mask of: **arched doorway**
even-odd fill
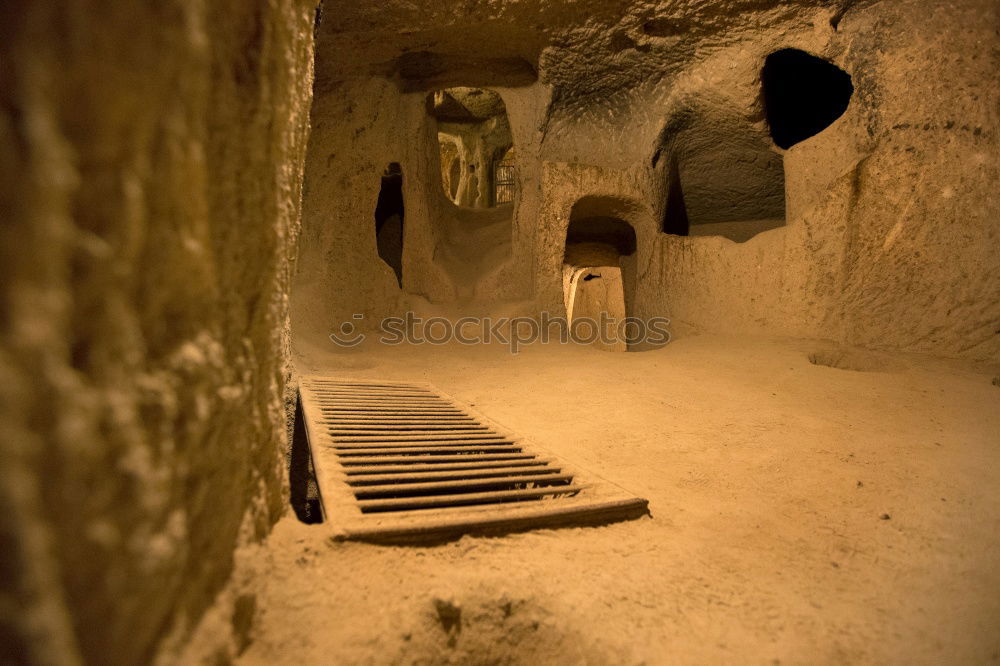
[[[402,287],[402,263],[404,227],[403,178],[401,164],[394,162],[388,166],[383,174],[375,212],[375,230],[378,255],[394,272],[399,286]]]
[[[630,341],[626,339],[624,321],[628,315],[626,292],[626,277],[623,271],[623,258],[634,255],[636,248],[636,235],[632,225],[614,214],[616,206],[607,206],[608,201],[583,199],[574,206],[567,231],[563,265],[564,298],[568,322],[576,340],[606,351],[626,351]]]

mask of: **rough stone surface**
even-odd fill
[[[311,94],[313,3],[303,1],[187,3],[38,2],[17,0],[0,4],[0,208],[3,212],[0,269],[0,425],[0,524],[1,632],[14,660],[30,663],[143,663],[180,642],[229,576],[235,546],[264,536],[283,508],[282,458],[285,438],[282,400],[288,290],[298,224],[301,179]]]
[[[994,456],[986,374],[935,369],[938,364],[986,361],[994,385],[1000,356],[1000,166],[1000,9],[995,0],[386,0],[363,2],[258,0],[128,2],[10,0],[0,3],[0,212],[0,639],[14,661],[34,663],[215,663],[275,661],[289,645],[314,662],[337,654],[363,662],[379,649],[399,660],[612,659],[653,661],[655,646],[685,646],[692,661],[735,660],[733,649],[764,659],[808,660],[820,645],[833,662],[948,655],[947,637],[967,634],[952,656],[971,663],[995,657],[995,483],[987,473]],[[293,333],[301,367],[310,371],[435,377],[574,454],[669,505],[684,487],[692,514],[684,543],[667,522],[645,521],[647,555],[637,552],[621,524],[588,547],[582,531],[546,551],[490,542],[489,574],[455,549],[438,552],[434,576],[487,580],[513,569],[524,590],[548,580],[541,597],[427,591],[419,551],[321,550],[315,572],[307,557],[326,537],[286,530],[269,547],[259,545],[285,507],[284,455],[294,391],[289,360]],[[670,317],[681,344],[643,355],[556,348],[532,362],[467,347],[398,363],[332,350],[327,335],[346,321],[365,331],[386,315],[564,314],[574,265],[620,269],[624,315]],[[504,103],[516,165],[516,201],[489,210],[456,206],[445,192],[438,137],[448,120],[435,118],[428,94],[458,86],[493,90]],[[782,151],[772,143],[761,94],[761,69],[769,53],[788,48],[804,50],[849,73],[854,92],[845,113],[819,133]],[[375,214],[382,177],[391,163],[401,166],[405,212],[401,279],[378,255]],[[890,495],[839,500],[851,538],[829,527],[830,495],[815,488],[839,473],[838,493],[853,493],[860,479],[831,458],[849,458],[868,445]],[[574,220],[624,221],[635,233],[635,250],[598,258],[565,244]],[[826,545],[845,555],[880,529],[911,527],[905,551],[888,531],[851,587],[817,574],[832,569]],[[610,616],[577,603],[589,595],[565,561],[581,542],[608,597],[618,638],[604,645],[593,632]],[[781,487],[754,532],[734,521],[767,474]],[[799,338],[797,352],[742,353],[750,335]],[[692,549],[729,554],[708,577],[733,589],[720,606]],[[775,630],[726,635],[737,603],[758,600],[743,608],[747,622],[767,621]],[[807,593],[815,579],[844,621],[829,623]],[[716,489],[703,470],[715,463],[719,478],[757,462],[756,472]],[[356,561],[372,579],[349,587],[332,574]],[[679,566],[651,587],[645,571],[664,562],[664,543]],[[280,612],[301,589],[323,599],[295,610],[296,625]],[[668,211],[683,209],[690,236],[665,234]],[[589,615],[569,628],[548,624],[549,609]],[[893,367],[902,352],[922,353],[911,374]],[[818,549],[785,548],[830,529]],[[504,638],[523,641],[521,649],[488,651]],[[753,448],[735,468],[728,446]],[[729,515],[710,509],[729,488]],[[410,589],[388,614],[381,599]],[[707,488],[692,494],[680,469]],[[898,609],[898,624],[883,624],[885,608]],[[682,192],[685,206],[667,206],[670,192]],[[251,560],[233,577],[235,557]],[[496,99],[471,115],[492,114]]]
[[[309,252],[327,261],[302,264],[298,280],[313,287],[304,324],[328,327],[358,312],[397,314],[407,309],[440,313],[532,312],[560,306],[562,248],[573,202],[590,195],[630,201],[639,245],[632,276],[624,270],[630,314],[671,316],[680,330],[741,332],[827,339],[867,347],[982,359],[1000,359],[1000,283],[992,267],[998,257],[998,98],[997,5],[987,0],[868,2],[577,2],[571,6],[512,0],[458,8],[398,2],[339,8],[321,26],[317,49],[316,143],[307,168],[306,232],[321,243]],[[464,224],[444,197],[432,120],[421,102],[428,91],[450,85],[490,86],[505,99],[516,150],[519,189],[505,242],[496,244],[502,226]],[[766,55],[783,48],[798,48],[832,62],[851,75],[855,91],[845,114],[822,132],[784,151],[771,142],[762,104],[760,73]],[[405,278],[401,291],[370,257],[372,189],[385,160],[401,160],[408,174]],[[662,233],[670,168],[677,168],[693,227],[688,239]],[[488,245],[496,250],[486,265],[461,248]],[[490,52],[496,66],[474,74],[483,52]],[[528,62],[537,78],[525,77],[516,62]]]

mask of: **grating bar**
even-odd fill
[[[383,403],[378,401],[352,401],[345,400],[341,401],[331,401],[320,403],[324,409],[331,408],[379,409],[387,407],[393,409],[403,408],[416,409],[454,409],[449,403],[440,401],[424,400],[401,401],[391,400],[387,400]]]
[[[423,462],[456,462],[478,460],[489,460],[494,461],[534,459],[534,455],[523,453],[511,454],[492,453],[488,454],[469,454],[449,456],[428,456],[416,457],[398,456],[376,457],[363,460],[356,458],[341,462],[344,466],[366,464],[410,463]]]
[[[340,400],[361,401],[413,400],[429,400],[443,402],[448,402],[433,394],[429,393],[409,393],[397,392],[361,393],[337,392],[327,391],[321,399],[321,401],[328,402]]]
[[[496,440],[444,440],[440,441],[430,440],[407,442],[371,442],[361,443],[351,442],[347,443],[341,442],[336,442],[328,446],[338,451],[343,450],[354,450],[363,451],[375,448],[383,448],[388,445],[399,448],[410,447],[451,447],[458,446],[471,447],[489,445],[514,445],[520,440],[508,439],[498,439]]]
[[[328,427],[332,428],[355,429],[386,429],[391,430],[403,428],[417,428],[426,427],[430,428],[490,430],[489,427],[470,420],[459,420],[453,419],[442,421],[419,419],[406,420],[402,421],[376,420],[369,420],[355,421],[340,419],[327,420]]]
[[[325,403],[321,406],[323,413],[346,412],[373,412],[383,413],[391,411],[416,412],[430,412],[437,413],[444,412],[462,414],[460,410],[456,409],[445,403],[393,403],[384,407],[367,403]]]
[[[424,389],[412,388],[404,388],[394,389],[373,387],[361,389],[355,391],[345,387],[332,386],[323,390],[323,395],[407,395],[431,395],[437,398],[442,397]]]
[[[350,486],[364,486],[386,482],[432,481],[437,480],[482,478],[498,477],[512,475],[540,475],[562,471],[558,468],[552,468],[540,463],[535,467],[526,466],[518,467],[507,466],[478,469],[463,469],[451,471],[410,472],[407,465],[406,472],[391,474],[360,474],[349,477],[346,481]]]
[[[374,379],[339,379],[332,377],[314,377],[309,380],[309,384],[334,384],[342,386],[387,386],[391,388],[407,387],[408,388],[424,388],[419,384],[410,384],[406,382],[387,382]]]
[[[417,419],[421,418],[436,419],[449,419],[462,418],[461,412],[428,412],[423,410],[410,412],[382,412],[373,410],[369,412],[359,412],[355,411],[345,412],[323,412],[317,415],[316,419],[318,422],[325,423],[341,419],[350,418],[371,419],[380,416],[389,419],[401,418],[406,419]]]
[[[357,427],[379,428],[388,430],[403,429],[411,429],[421,427],[431,427],[436,430],[443,429],[467,429],[471,427],[481,429],[480,425],[470,421],[441,420],[423,421],[388,421],[381,423],[370,421],[342,420],[325,420],[324,424],[327,428],[350,429]]]
[[[369,442],[392,441],[447,441],[452,440],[475,441],[484,441],[504,439],[501,435],[489,433],[447,434],[438,433],[436,434],[427,434],[413,435],[409,434],[391,435],[374,435],[340,434],[335,439],[340,442]]]
[[[465,490],[508,487],[530,484],[541,485],[555,485],[559,482],[568,482],[572,480],[572,475],[566,474],[546,474],[544,475],[528,475],[506,476],[494,478],[468,479],[448,481],[397,483],[359,487],[355,489],[355,494],[360,499],[373,498],[380,496],[391,496],[417,494],[432,494],[436,491],[449,491],[459,489]]]
[[[460,409],[449,406],[417,407],[393,405],[389,407],[355,406],[321,406],[321,412],[325,414],[352,413],[365,413],[388,414],[402,413],[409,415],[415,412],[419,413],[442,414],[440,413],[466,415]]]
[[[324,390],[322,395],[317,397],[324,400],[344,398],[349,399],[364,399],[369,397],[409,399],[413,398],[446,401],[446,399],[432,392],[408,391],[351,391],[341,390],[334,388],[329,388]]]
[[[338,423],[330,425],[329,430],[333,433],[374,432],[393,432],[432,431],[439,430],[459,432],[468,432],[489,431],[488,427],[478,425],[470,426],[458,424],[427,424],[423,423],[405,424],[345,424]]]
[[[374,418],[372,417],[383,418],[410,417],[414,418],[431,417],[447,417],[468,419],[467,415],[458,410],[447,408],[394,406],[390,408],[366,407],[350,407],[323,408],[321,415],[325,418],[339,418],[347,416]]]
[[[344,400],[326,401],[320,403],[323,410],[348,408],[355,409],[426,409],[430,410],[455,409],[450,403],[440,401],[424,400],[409,400],[405,401],[387,400],[383,402],[376,401]]]
[[[412,384],[388,384],[380,382],[366,382],[362,383],[354,382],[329,382],[320,380],[311,382],[320,386],[331,388],[357,389],[358,390],[375,388],[390,391],[429,391],[423,387]]]
[[[522,448],[507,444],[502,444],[497,446],[481,445],[456,445],[441,447],[421,447],[417,448],[407,447],[396,447],[353,449],[346,449],[339,447],[334,447],[338,455],[342,458],[351,458],[359,456],[378,456],[394,454],[407,455],[468,455],[474,453],[489,453],[522,452]]]
[[[524,460],[515,460],[480,462],[419,463],[400,465],[383,465],[367,468],[362,466],[354,467],[344,470],[349,484],[354,478],[373,474],[380,475],[428,472],[461,471],[466,470],[473,471],[515,466],[524,467],[544,467],[552,461],[530,457]]]
[[[420,438],[439,439],[443,440],[462,439],[476,440],[501,438],[501,436],[486,430],[451,428],[453,427],[424,429],[389,429],[381,430],[344,428],[336,427],[327,429],[338,441],[355,441],[366,438],[374,438],[374,442],[384,439],[406,441],[420,441]]]
[[[322,421],[327,427],[368,426],[379,426],[383,427],[402,426],[417,426],[421,425],[436,426],[464,427],[470,425],[478,426],[477,422],[464,420],[450,419],[399,420],[391,419],[387,419],[381,422],[370,419],[366,420],[352,419],[327,419]]]
[[[364,513],[447,507],[477,504],[485,504],[531,500],[537,500],[546,496],[571,495],[584,490],[585,486],[572,485],[541,488],[446,495],[415,498],[399,498],[358,500],[358,504]]]
[[[388,402],[384,405],[368,402],[338,402],[323,403],[321,406],[324,411],[370,411],[374,410],[385,411],[393,410],[456,411],[449,403],[428,402]]]
[[[333,414],[323,419],[323,423],[457,423],[480,423],[474,419],[458,414],[431,414],[427,415],[415,414],[398,414],[394,416],[385,416],[377,414]]]

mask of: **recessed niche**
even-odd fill
[[[839,118],[847,109],[854,90],[850,75],[832,63],[800,50],[788,48],[771,53],[765,60],[761,75],[764,105],[767,120],[773,140],[780,148],[787,149],[823,131]]]
[[[774,149],[765,132],[733,122],[733,124],[713,123],[693,127],[675,136],[670,144],[657,149],[662,152],[670,151],[670,157],[660,156],[657,169],[662,177],[661,231],[666,234],[681,236],[721,236],[737,242],[744,242],[758,234],[785,225],[785,181],[783,156]]]
[[[436,91],[428,97],[429,112],[437,121],[438,150],[440,162],[441,186],[444,195],[455,205],[470,208],[489,208],[513,203],[516,190],[516,170],[514,160],[513,140],[505,104],[499,94],[488,89],[457,87]]]
[[[687,23],[673,18],[662,17],[660,18],[654,18],[643,23],[642,28],[643,33],[651,37],[661,38],[681,36],[690,29]]]
[[[618,256],[628,256],[635,252],[637,243],[635,231],[629,223],[619,218],[602,215],[572,220],[568,229],[566,242],[568,247],[585,244],[596,244],[606,246]]]
[[[394,272],[400,287],[402,286],[402,260],[404,228],[403,181],[402,169],[400,163],[392,162],[383,173],[375,213],[375,230],[378,255]]]
[[[905,369],[905,363],[891,355],[862,349],[841,347],[835,348],[831,347],[822,349],[809,354],[807,358],[811,364],[843,370],[847,370],[859,372],[893,372]]]
[[[684,199],[683,190],[680,179],[679,170],[676,160],[672,160],[667,175],[666,201],[662,223],[662,229],[664,233],[682,236],[689,236],[690,224]]]

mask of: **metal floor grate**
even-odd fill
[[[325,521],[334,526],[336,538],[386,541],[453,537],[463,533],[502,532],[559,525],[603,523],[646,515],[646,502],[605,481],[572,469],[565,462],[546,454],[427,385],[374,381],[356,381],[314,376],[302,379],[300,393],[310,450],[313,458]]]

